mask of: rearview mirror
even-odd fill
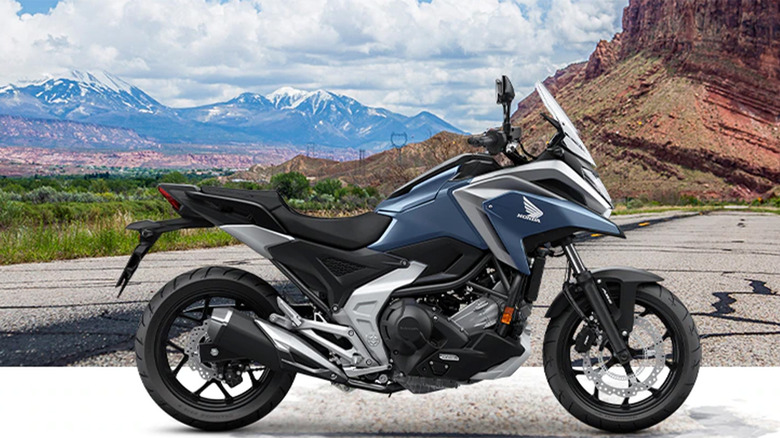
[[[496,80],[496,88],[497,104],[511,104],[512,100],[514,99],[515,95],[514,89],[509,79],[505,74],[501,78]]]

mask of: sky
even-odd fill
[[[571,63],[587,59],[600,39],[608,39],[621,30],[621,16],[627,0],[0,0],[0,85],[61,76],[72,70],[103,70],[121,77],[170,107],[185,107],[227,100],[247,91],[267,94],[285,85],[306,90],[325,89],[350,96],[366,104],[412,115],[426,109],[466,131],[477,132],[494,125],[502,116],[493,94],[493,79],[505,73],[513,80],[519,98],[531,92],[534,84]]]

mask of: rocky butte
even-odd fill
[[[610,41],[600,41],[587,62],[570,65],[544,81],[581,131],[584,141],[590,146],[607,185],[615,197],[640,196],[669,201],[681,196],[749,199],[777,192],[780,184],[780,2],[767,0],[631,0],[623,14],[623,30]],[[527,128],[526,143],[539,149],[549,136],[549,130],[539,116],[541,104],[534,93],[519,103],[512,121]]]

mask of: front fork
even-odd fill
[[[625,335],[620,332],[613,318],[609,309],[608,304],[612,304],[612,300],[606,292],[600,292],[600,289],[590,271],[586,269],[573,243],[569,242],[563,245],[563,249],[579,286],[583,291],[586,298],[590,304],[609,342],[613,349],[613,353],[618,361],[623,365],[627,364],[632,359],[626,343],[627,332]]]

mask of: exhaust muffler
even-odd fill
[[[345,383],[348,379],[341,369],[330,361],[321,353],[290,331],[260,319],[255,319],[229,308],[214,309],[208,322],[207,331],[210,343],[201,345],[201,360],[206,361],[211,358],[215,361],[240,358],[248,358],[272,369],[303,373],[338,383]]]

